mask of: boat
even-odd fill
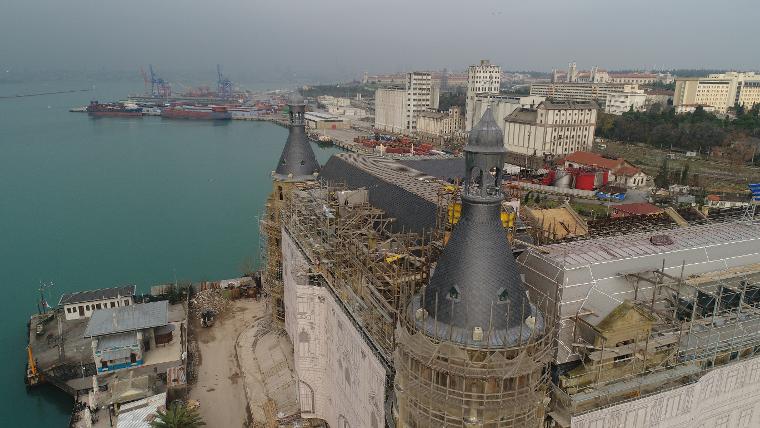
[[[107,117],[138,117],[143,115],[142,108],[134,104],[124,103],[100,103],[97,101],[91,101],[89,105],[86,109],[87,113],[91,116],[100,117],[106,116]]]
[[[176,119],[209,120],[230,120],[232,117],[226,106],[205,106],[201,107],[197,106],[175,105],[162,109],[161,113],[161,117],[165,118]]]

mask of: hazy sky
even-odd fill
[[[239,69],[254,73],[343,78],[361,75],[362,71],[383,72],[439,68],[460,69],[485,57],[509,70],[548,70],[575,60],[583,70],[595,64],[603,68],[760,68],[760,3],[756,0],[627,0],[456,1],[374,0],[269,0],[2,0],[0,7],[0,68],[104,69],[129,70],[151,63],[165,70],[208,69],[221,62],[232,78]]]

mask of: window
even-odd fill
[[[503,288],[501,288],[498,293],[497,299],[497,303],[508,303],[509,301],[509,294],[507,289]]]
[[[449,289],[446,298],[453,301],[458,302],[460,298],[460,292],[456,286],[454,286]]]
[[[129,300],[127,299],[124,300],[124,305],[127,306],[129,306]]]
[[[101,309],[101,303],[97,303],[95,306],[97,310]]]
[[[90,311],[90,306],[89,304],[85,306],[85,309],[88,311]]]
[[[113,308],[116,306],[116,302],[112,301],[111,303],[110,301],[110,307]]]

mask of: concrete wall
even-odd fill
[[[375,118],[374,127],[384,131],[402,133],[406,128],[406,120],[405,116],[406,108],[406,91],[393,89],[378,89],[375,94]]]
[[[372,352],[332,294],[327,288],[308,285],[308,262],[284,228],[282,234],[282,245],[285,315],[285,328],[294,346],[294,364],[299,381],[299,398],[303,417],[324,419],[331,427],[376,428],[384,426],[385,370],[379,360]]]
[[[605,428],[609,427],[644,428],[744,428],[760,426],[760,358],[757,357],[713,370],[693,384],[633,401],[574,417],[571,422],[571,428]]]

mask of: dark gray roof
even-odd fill
[[[441,185],[435,179],[390,159],[351,153],[340,153],[331,157],[325,165],[320,174],[320,178],[332,184],[342,184],[352,188],[365,187],[368,191],[370,204],[385,211],[388,216],[397,219],[391,226],[394,231],[403,228],[417,233],[435,227],[437,211],[437,192]]]
[[[304,180],[315,179],[314,173],[319,173],[320,167],[306,135],[304,124],[290,126],[288,138],[284,147],[275,172],[278,179],[283,179],[300,181]]]
[[[537,119],[537,112],[535,109],[521,108],[515,110],[504,119],[509,122],[522,123],[532,124],[536,123]]]
[[[168,301],[158,301],[154,302],[96,310],[92,315],[85,330],[84,337],[93,337],[139,330],[160,326],[168,324]]]
[[[490,105],[486,110],[478,123],[470,131],[467,145],[465,146],[465,150],[471,152],[486,152],[490,153],[497,152],[507,152],[503,142],[504,136],[503,132],[496,122]]]
[[[465,163],[464,158],[447,158],[445,159],[429,159],[407,160],[399,160],[398,163],[408,166],[425,174],[447,181],[455,179],[463,179],[465,175]]]
[[[135,284],[126,286],[107,288],[69,293],[63,294],[59,301],[59,305],[83,303],[108,299],[112,299],[120,297],[129,297],[135,295],[136,289]]]
[[[485,331],[489,329],[502,330],[519,326],[532,313],[513,254],[500,218],[500,203],[478,203],[463,199],[461,218],[455,226],[424,293],[424,306],[430,316],[442,323],[470,331],[479,326]],[[459,295],[455,298],[449,297],[451,293]]]

